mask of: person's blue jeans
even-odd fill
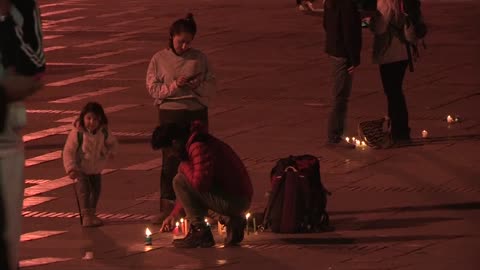
[[[337,143],[341,141],[344,131],[346,119],[348,102],[351,93],[352,85],[352,76],[348,72],[349,64],[347,58],[329,56],[331,57],[333,68],[333,76],[334,80],[332,94],[332,108],[328,122],[328,141],[331,143]]]

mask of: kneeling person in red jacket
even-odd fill
[[[170,231],[183,210],[191,224],[188,234],[184,239],[174,240],[173,245],[177,247],[189,248],[202,247],[210,247],[215,244],[212,233],[204,220],[209,209],[222,216],[220,222],[225,224],[227,229],[226,245],[237,245],[243,240],[246,223],[244,214],[250,206],[253,193],[253,189],[250,178],[242,161],[230,146],[204,131],[200,122],[194,122],[191,127],[183,127],[176,124],[165,124],[156,128],[152,140],[152,148],[157,149],[167,149],[180,158],[181,162],[178,172],[173,181],[173,185],[177,200],[175,207],[162,226],[162,231]]]

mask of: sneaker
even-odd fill
[[[332,141],[327,142],[326,146],[330,148],[336,148],[351,149],[355,149],[356,146],[354,144],[348,143],[345,141],[343,140],[341,140],[337,142],[330,142]]]
[[[243,217],[237,216],[239,217],[231,217],[227,223],[226,222],[227,235],[225,239],[225,246],[233,246],[237,245],[244,240],[244,231],[246,227],[246,221]]]
[[[199,247],[206,248],[211,247],[215,245],[215,241],[214,240],[213,235],[209,227],[205,225],[194,225],[192,224],[188,233],[186,237],[182,239],[175,239],[172,243],[174,247],[179,248],[195,248]]]

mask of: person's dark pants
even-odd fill
[[[204,219],[208,214],[208,210],[211,210],[220,215],[228,217],[242,217],[249,208],[250,206],[250,199],[246,198],[237,198],[229,196],[220,190],[213,188],[207,192],[200,192],[193,188],[184,174],[178,173],[175,177],[173,183],[174,190],[177,197],[180,201],[186,214],[187,219],[189,219],[193,225],[204,224]]]
[[[329,118],[328,125],[328,141],[331,143],[337,143],[341,141],[344,131],[346,119],[348,102],[352,87],[352,76],[348,72],[349,64],[346,58],[330,56],[333,66],[333,77],[334,79],[332,95],[333,99],[332,108]]]
[[[391,132],[393,140],[406,140],[410,139],[410,130],[408,122],[408,112],[406,102],[403,91],[403,82],[407,66],[408,66],[408,61],[400,61],[397,62],[380,65],[380,73],[383,86],[387,98],[388,106],[388,115],[391,121]]]
[[[173,187],[173,179],[177,173],[180,160],[176,157],[169,154],[168,150],[162,150],[162,166],[160,180],[160,199],[172,200],[176,199],[175,193]],[[186,110],[159,110],[159,124],[171,123],[188,124],[195,120],[199,120],[203,122],[208,126],[208,108],[203,108],[205,109],[192,111]]]
[[[79,177],[77,186],[79,191],[79,198],[82,209],[96,209],[100,195],[101,191],[101,174],[95,174],[93,175],[83,175]]]

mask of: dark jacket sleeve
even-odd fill
[[[2,132],[5,126],[7,115],[7,99],[5,90],[0,84],[0,132]]]
[[[0,41],[2,53],[2,62],[5,67],[14,67],[17,72],[23,75],[32,76],[44,72],[45,68],[45,58],[44,54],[40,12],[35,0],[23,0],[21,1],[11,1],[15,8],[21,15],[24,20],[17,20],[10,14],[4,22],[0,23]]]
[[[343,29],[341,29],[343,33],[344,39],[345,44],[344,45],[347,53],[347,57],[349,61],[351,66],[358,66],[360,63],[360,55],[362,44],[362,34],[361,19],[360,14],[355,3],[351,0],[344,1],[344,7],[340,11],[340,18],[342,25]]]

